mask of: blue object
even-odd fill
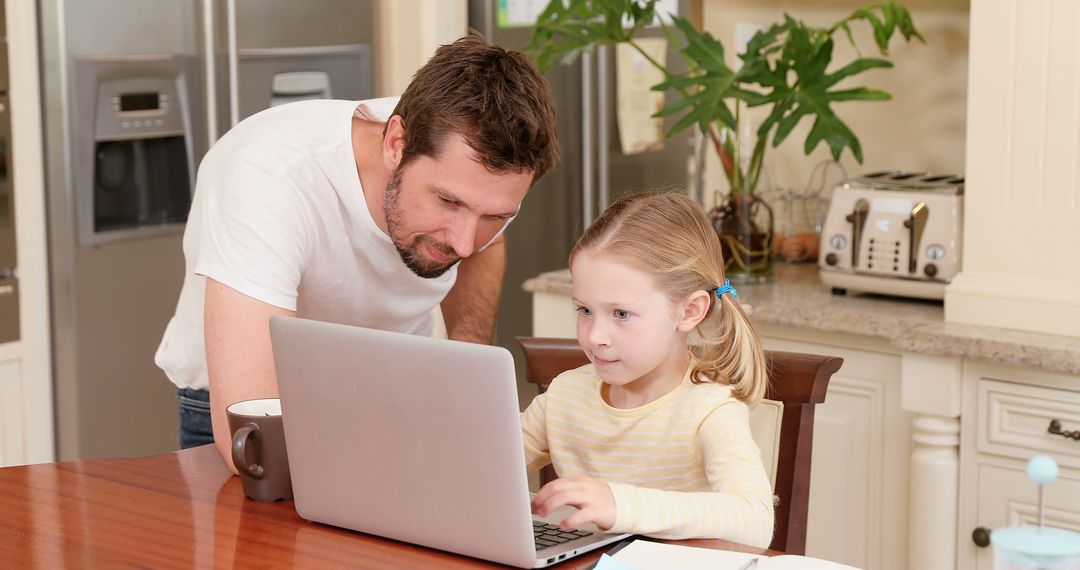
[[[733,298],[737,298],[738,296],[736,289],[730,284],[730,279],[725,279],[725,283],[721,286],[716,289],[716,296],[719,300],[723,294],[730,292]]]
[[[1067,530],[1048,527],[1016,526],[994,530],[990,537],[999,555],[1011,564],[1049,569],[1058,568],[1076,568],[1080,563],[1080,534]]]
[[[1026,470],[1029,477],[1039,485],[1039,526],[1016,526],[994,530],[991,534],[990,538],[995,547],[996,555],[1002,557],[1011,565],[1049,569],[1058,568],[1077,568],[1080,564],[1080,533],[1062,529],[1043,526],[1043,486],[1056,480],[1060,471],[1057,464],[1050,456],[1040,455],[1029,460]]]
[[[1054,481],[1058,476],[1059,472],[1059,468],[1057,464],[1051,457],[1044,455],[1036,456],[1029,460],[1026,470],[1029,477],[1038,484],[1044,485]]]
[[[595,570],[637,570],[636,567],[631,566],[619,560],[612,557],[606,553],[602,554],[595,566]]]

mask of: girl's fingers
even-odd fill
[[[565,505],[576,507],[576,511],[561,522],[559,526],[565,530],[576,528],[588,522],[596,523],[596,503],[598,498],[586,480],[581,480],[574,478],[556,480],[546,485],[534,496],[532,504],[533,512],[541,516],[547,516],[552,512]]]
[[[559,479],[551,482],[546,485],[534,496],[532,501],[533,511],[541,516],[545,516],[551,511],[565,504],[569,504],[574,505],[569,497],[575,492],[575,488],[579,486],[572,480]]]
[[[591,509],[580,509],[570,516],[563,520],[560,524],[560,528],[563,530],[571,530],[579,527],[588,522],[594,522]]]

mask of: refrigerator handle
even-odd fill
[[[582,147],[582,199],[583,231],[588,228],[594,216],[593,206],[594,202],[593,175],[593,149],[592,130],[593,126],[592,91],[592,75],[591,54],[585,52],[581,57],[581,75],[582,87],[581,91],[582,119],[581,139]]]
[[[217,108],[216,104],[217,98],[216,72],[214,10],[214,0],[202,0],[202,20],[204,44],[204,62],[206,93],[205,102],[207,126],[207,150],[218,140],[217,120]]]
[[[236,125],[239,121],[239,110],[238,61],[236,11],[236,0],[226,0],[227,14],[227,39],[230,119],[230,128]]]
[[[610,46],[600,46],[596,51],[597,65],[597,180],[598,213],[604,211],[609,204],[609,170],[610,166],[609,141],[610,123],[609,119],[610,97],[609,66]]]

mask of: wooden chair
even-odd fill
[[[775,511],[775,530],[770,548],[793,554],[805,554],[805,549],[815,405],[824,402],[829,379],[841,366],[843,358],[775,351],[766,351],[771,381],[765,400],[751,411],[751,431],[759,446],[778,501]],[[517,337],[525,352],[528,382],[538,384],[541,394],[559,373],[589,363],[574,339]],[[549,464],[541,474],[541,483],[547,482],[557,477]]]

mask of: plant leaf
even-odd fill
[[[891,94],[882,90],[863,87],[840,91],[834,91],[829,93],[829,100],[834,102],[839,101],[862,100],[867,101],[882,101],[891,99]]]
[[[860,58],[843,67],[839,70],[829,75],[825,79],[823,86],[827,88],[850,76],[855,75],[874,68],[889,68],[894,67],[892,63],[886,60],[875,58]]]
[[[660,62],[651,62],[661,70],[664,78],[650,89],[677,92],[654,117],[677,117],[669,136],[696,125],[703,133],[715,132],[714,125],[736,131],[739,106],[756,107],[770,105],[769,113],[757,130],[758,140],[751,152],[751,170],[759,170],[764,149],[782,144],[806,117],[813,121],[803,146],[807,155],[824,141],[835,160],[848,148],[858,161],[864,160],[859,140],[832,108],[835,102],[889,100],[887,92],[865,86],[837,85],[867,70],[893,66],[887,59],[858,56],[852,61],[834,62],[834,34],[843,33],[858,51],[852,27],[857,22],[870,27],[878,53],[886,55],[893,36],[926,41],[915,27],[909,10],[894,0],[878,0],[854,10],[829,28],[813,27],[785,13],[782,20],[754,34],[738,58],[741,64],[737,70],[727,65],[723,43],[682,17],[674,16],[671,25],[661,22],[670,45],[679,52],[689,69],[674,74]],[[656,19],[656,0],[550,0],[539,16],[527,49],[543,71],[558,62],[570,63],[600,45],[628,43],[640,50],[634,39],[637,33]],[[734,139],[716,142],[722,158],[731,159],[747,149],[734,149]],[[752,191],[756,175],[750,171],[741,183],[739,191]],[[742,175],[725,164],[725,172],[738,183]]]

